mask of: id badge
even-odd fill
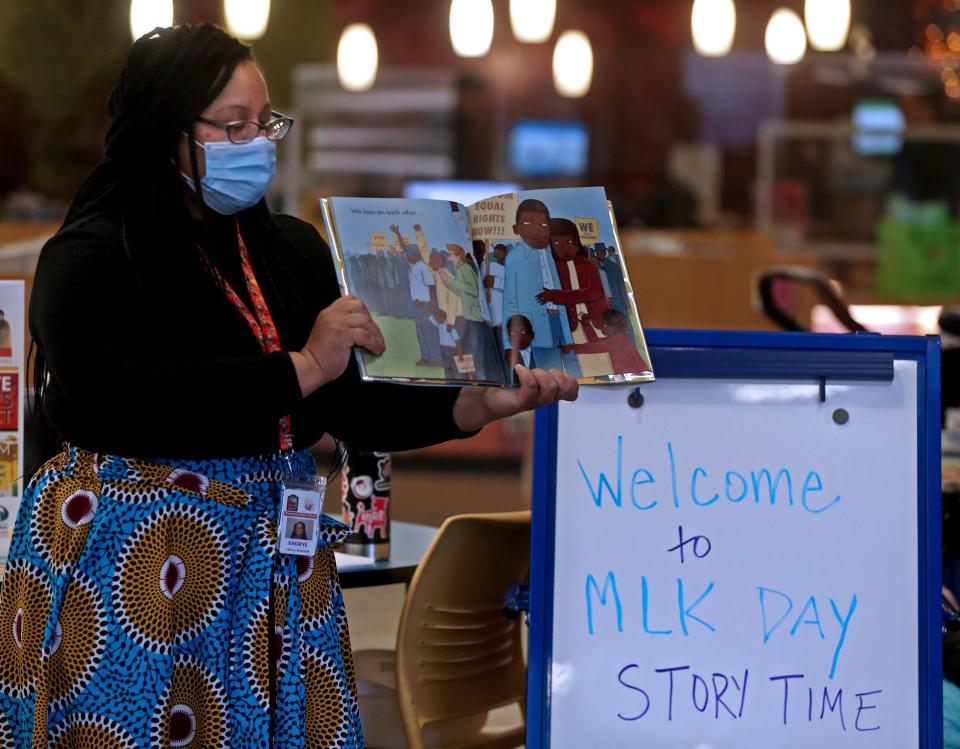
[[[319,534],[319,520],[322,509],[326,482],[324,477],[316,475],[293,475],[285,478],[282,483],[280,514],[278,528],[279,550],[281,554],[312,557],[316,551]]]

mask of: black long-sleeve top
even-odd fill
[[[466,435],[453,422],[452,409],[458,390],[362,382],[353,359],[342,376],[303,399],[289,351],[302,349],[317,313],[340,295],[330,252],[313,226],[285,215],[274,219],[292,248],[247,246],[258,280],[280,259],[294,266],[304,303],[274,317],[284,352],[264,354],[243,317],[208,276],[186,278],[160,295],[147,293],[138,282],[123,244],[119,220],[103,215],[61,232],[44,246],[36,272],[29,311],[30,332],[46,358],[49,375],[44,407],[45,416],[62,439],[87,449],[138,457],[209,458],[270,454],[279,450],[278,425],[281,416],[290,414],[296,447],[308,447],[326,432],[354,446],[387,451],[410,449]],[[224,276],[244,300],[248,299],[241,275],[232,220],[200,239]],[[262,289],[271,310],[284,307],[269,286]]]

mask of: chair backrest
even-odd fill
[[[530,549],[530,512],[457,515],[446,520],[411,581],[401,615],[397,644],[397,695],[409,743],[412,749],[422,748],[422,730],[426,724],[480,714],[504,705],[517,704],[525,714],[525,674],[521,638],[522,620],[506,618],[503,613],[504,597],[509,584],[528,580]]]
[[[846,302],[838,289],[826,275],[817,270],[800,266],[778,266],[766,270],[758,274],[755,279],[762,307],[767,317],[786,331],[808,331],[809,327],[802,324],[780,306],[775,290],[775,284],[785,282],[800,284],[811,287],[816,293],[821,303],[826,305],[841,324],[851,332],[866,332],[866,328],[853,318]]]

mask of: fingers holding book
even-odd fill
[[[382,354],[386,347],[382,332],[363,302],[354,296],[348,295],[339,298],[317,315],[308,339],[303,348],[293,356],[302,393],[306,396],[324,384],[337,378],[345,371],[355,345],[361,347],[376,355]]]
[[[576,378],[557,369],[529,369],[521,364],[517,364],[515,370],[520,387],[506,389],[498,388],[462,388],[454,405],[454,420],[462,430],[467,431],[478,429],[488,423],[561,400],[573,400],[577,398],[579,385]]]
[[[577,379],[571,375],[556,369],[545,370],[536,368],[530,369],[518,363],[514,368],[519,384],[519,388],[508,391],[516,394],[518,408],[517,412],[535,409],[558,400],[577,400],[579,385]]]

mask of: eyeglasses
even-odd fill
[[[230,142],[237,144],[243,144],[252,141],[263,131],[267,139],[271,141],[278,141],[283,139],[289,132],[294,122],[293,118],[274,111],[271,115],[273,119],[263,124],[255,121],[241,121],[223,122],[198,116],[197,121],[217,127],[225,131]]]

